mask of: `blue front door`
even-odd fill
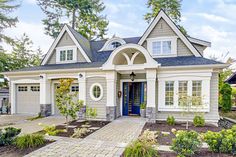
[[[144,82],[133,82],[135,83],[129,82],[131,83],[126,82],[124,83],[123,84],[123,115],[140,115],[140,104],[146,101],[146,83]]]

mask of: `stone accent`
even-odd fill
[[[83,106],[78,113],[78,118],[81,120],[85,120],[86,118],[86,106]]]
[[[45,117],[50,116],[52,112],[51,111],[51,104],[40,104],[40,111],[41,115]]]
[[[112,121],[116,119],[116,117],[117,119],[116,114],[117,116],[116,111],[117,110],[116,106],[107,106],[106,109],[106,120],[108,121]]]
[[[232,126],[236,124],[236,120],[231,119],[226,117],[222,117],[222,119],[221,117],[218,123],[219,126],[224,128],[227,129],[231,128]]]
[[[156,121],[156,108],[152,107],[147,107],[146,110],[146,117],[147,117],[149,122],[155,123]]]

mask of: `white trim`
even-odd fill
[[[142,45],[144,43],[148,36],[154,28],[161,18],[163,18],[167,23],[173,30],[178,36],[186,45],[196,57],[201,57],[201,55],[197,50],[190,42],[184,34],[183,36],[183,34],[177,27],[171,19],[167,16],[163,10],[161,10],[156,17],[149,26],[138,43],[140,45]]]
[[[123,115],[123,83],[126,82],[147,82],[147,80],[145,79],[136,79],[133,81],[129,79],[120,79],[120,90],[122,94],[121,98],[120,99],[120,112],[122,117]]]
[[[99,83],[95,83],[91,85],[90,90],[90,96],[92,100],[97,101],[101,100],[103,97],[103,88],[101,84]],[[99,87],[101,91],[100,92],[100,96],[98,98],[94,97],[93,92],[93,90],[94,86],[98,86]]]
[[[208,47],[211,47],[211,42],[206,41],[194,38],[190,37],[188,37],[189,41],[193,43],[197,44]]]
[[[100,51],[104,51],[115,50],[109,47],[111,43],[112,45],[113,42],[117,42],[121,43],[121,45],[127,44],[126,43],[122,38],[116,37],[114,37],[110,39],[106,41],[106,42],[103,46],[99,51],[100,53]]]
[[[87,62],[91,62],[91,61],[87,55],[78,42],[75,38],[73,34],[71,32],[67,25],[65,25],[61,31],[56,39],[51,46],[44,59],[43,60],[41,65],[45,65],[51,56],[54,51],[54,50],[62,37],[63,36],[65,32],[67,32],[80,51],[85,59],[86,59]]]
[[[58,47],[54,48],[56,49],[56,64],[67,63],[72,63],[77,62],[77,55],[78,57],[77,47],[75,46],[65,46],[61,47]],[[66,56],[65,61],[60,61],[60,51],[66,51]],[[72,50],[73,52],[73,56],[72,60],[67,60],[67,52],[68,50]]]
[[[177,57],[177,38],[179,37],[175,36],[171,36],[167,37],[167,36],[165,37],[161,37],[151,38],[147,38],[147,49],[154,58],[161,57]],[[163,53],[163,49],[162,45],[163,41],[171,41],[171,53],[169,54],[165,54]],[[161,54],[153,54],[152,46],[153,42],[158,42],[156,41],[161,42]]]

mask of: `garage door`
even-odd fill
[[[38,84],[19,84],[17,85],[16,98],[16,112],[20,114],[38,114],[40,111],[40,85]]]
[[[55,93],[54,96],[54,104],[55,108],[54,115],[61,115],[59,110],[56,104],[56,89],[57,89],[59,85],[57,84],[54,85],[55,92],[53,93]],[[72,93],[79,92],[79,85],[75,83],[73,85],[72,83],[71,90]]]

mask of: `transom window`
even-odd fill
[[[111,45],[112,48],[114,49],[122,45],[121,44],[120,42],[112,42]]]
[[[18,91],[21,92],[28,91],[28,87],[26,86],[18,86]]]
[[[97,83],[96,83],[92,85],[90,89],[90,96],[94,101],[98,101],[102,99],[103,95],[103,90],[101,84]]]
[[[174,104],[174,81],[167,81],[165,84],[165,105],[169,105],[167,106],[172,105]]]
[[[73,50],[61,50],[60,53],[60,61],[72,61],[73,59]]]
[[[31,91],[35,92],[39,92],[40,90],[40,86],[31,86]]]

